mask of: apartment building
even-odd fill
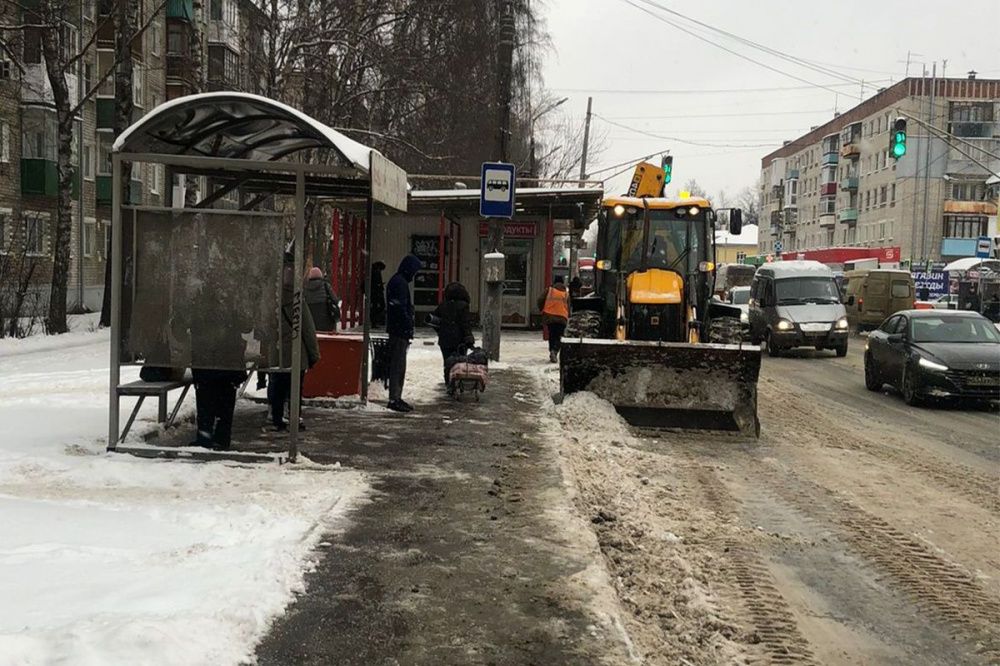
[[[970,73],[970,77],[945,79],[907,78],[762,158],[761,177],[762,227],[757,250],[763,255],[797,256],[835,248],[867,248],[904,261],[945,260],[974,255],[978,237],[997,234],[997,204],[990,186],[991,172],[1000,166],[1000,80],[983,80]],[[908,123],[907,153],[897,161],[889,154],[891,124],[898,116],[922,120],[957,137],[946,142],[911,119]]]
[[[31,28],[2,36],[10,52],[0,49],[0,267],[30,266],[32,289],[30,306],[36,311],[46,308],[53,250],[52,242],[58,192],[56,115],[42,54],[40,29]],[[66,73],[72,104],[81,104],[74,128],[72,163],[74,167],[71,256],[68,296],[68,308],[98,310],[101,305],[111,217],[111,149],[114,141],[115,87],[113,75],[100,80],[115,64],[113,23],[105,15],[115,4],[104,0],[83,0],[64,16],[68,60],[91,45]],[[197,90],[244,90],[264,92],[264,43],[267,33],[266,16],[249,0],[209,0],[196,20],[193,0],[168,0],[165,5],[140,2],[139,25],[149,25],[133,45],[133,122],[166,100]],[[165,205],[168,200],[163,165],[135,165],[129,190],[132,204]],[[3,4],[4,23],[22,23],[18,3]],[[200,52],[202,67],[195,67],[191,57]],[[194,72],[203,73],[200,87],[190,74]],[[192,48],[193,34],[201,41],[201,48]],[[95,95],[85,97],[99,83]]]

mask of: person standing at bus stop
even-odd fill
[[[393,411],[404,412],[413,411],[413,407],[401,399],[405,378],[408,347],[414,335],[414,309],[410,288],[410,284],[422,265],[421,259],[411,254],[403,258],[396,273],[389,281],[386,288],[387,316],[387,331],[389,339],[390,366],[389,377],[389,400],[387,407]]]
[[[549,361],[553,363],[557,362],[561,344],[561,339],[567,325],[570,313],[570,297],[562,276],[556,276],[551,287],[538,299],[538,306],[542,313],[542,323],[548,328]]]

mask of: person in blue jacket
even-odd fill
[[[396,273],[388,282],[386,288],[387,320],[386,327],[389,339],[390,366],[389,377],[389,402],[387,406],[391,410],[408,413],[414,409],[401,398],[405,379],[407,350],[414,334],[414,310],[410,288],[410,284],[423,264],[419,258],[411,254],[403,258]]]

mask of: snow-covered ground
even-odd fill
[[[348,507],[365,495],[366,481],[358,472],[307,465],[252,465],[151,461],[105,452],[108,392],[108,335],[83,318],[72,333],[61,336],[0,341],[0,627],[0,664],[7,665],[237,664],[250,656],[256,641],[301,585],[310,555],[323,533],[336,529]],[[155,428],[155,400],[141,411],[132,438]],[[123,371],[123,382],[135,378],[136,370]],[[132,403],[122,401],[126,416]]]

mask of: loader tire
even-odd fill
[[[710,321],[709,332],[709,343],[721,344],[740,345],[742,337],[741,324],[739,319],[734,317],[720,317]]]
[[[593,311],[580,311],[572,314],[568,321],[564,336],[568,338],[598,338],[600,335],[601,321],[601,317],[600,313]]]

